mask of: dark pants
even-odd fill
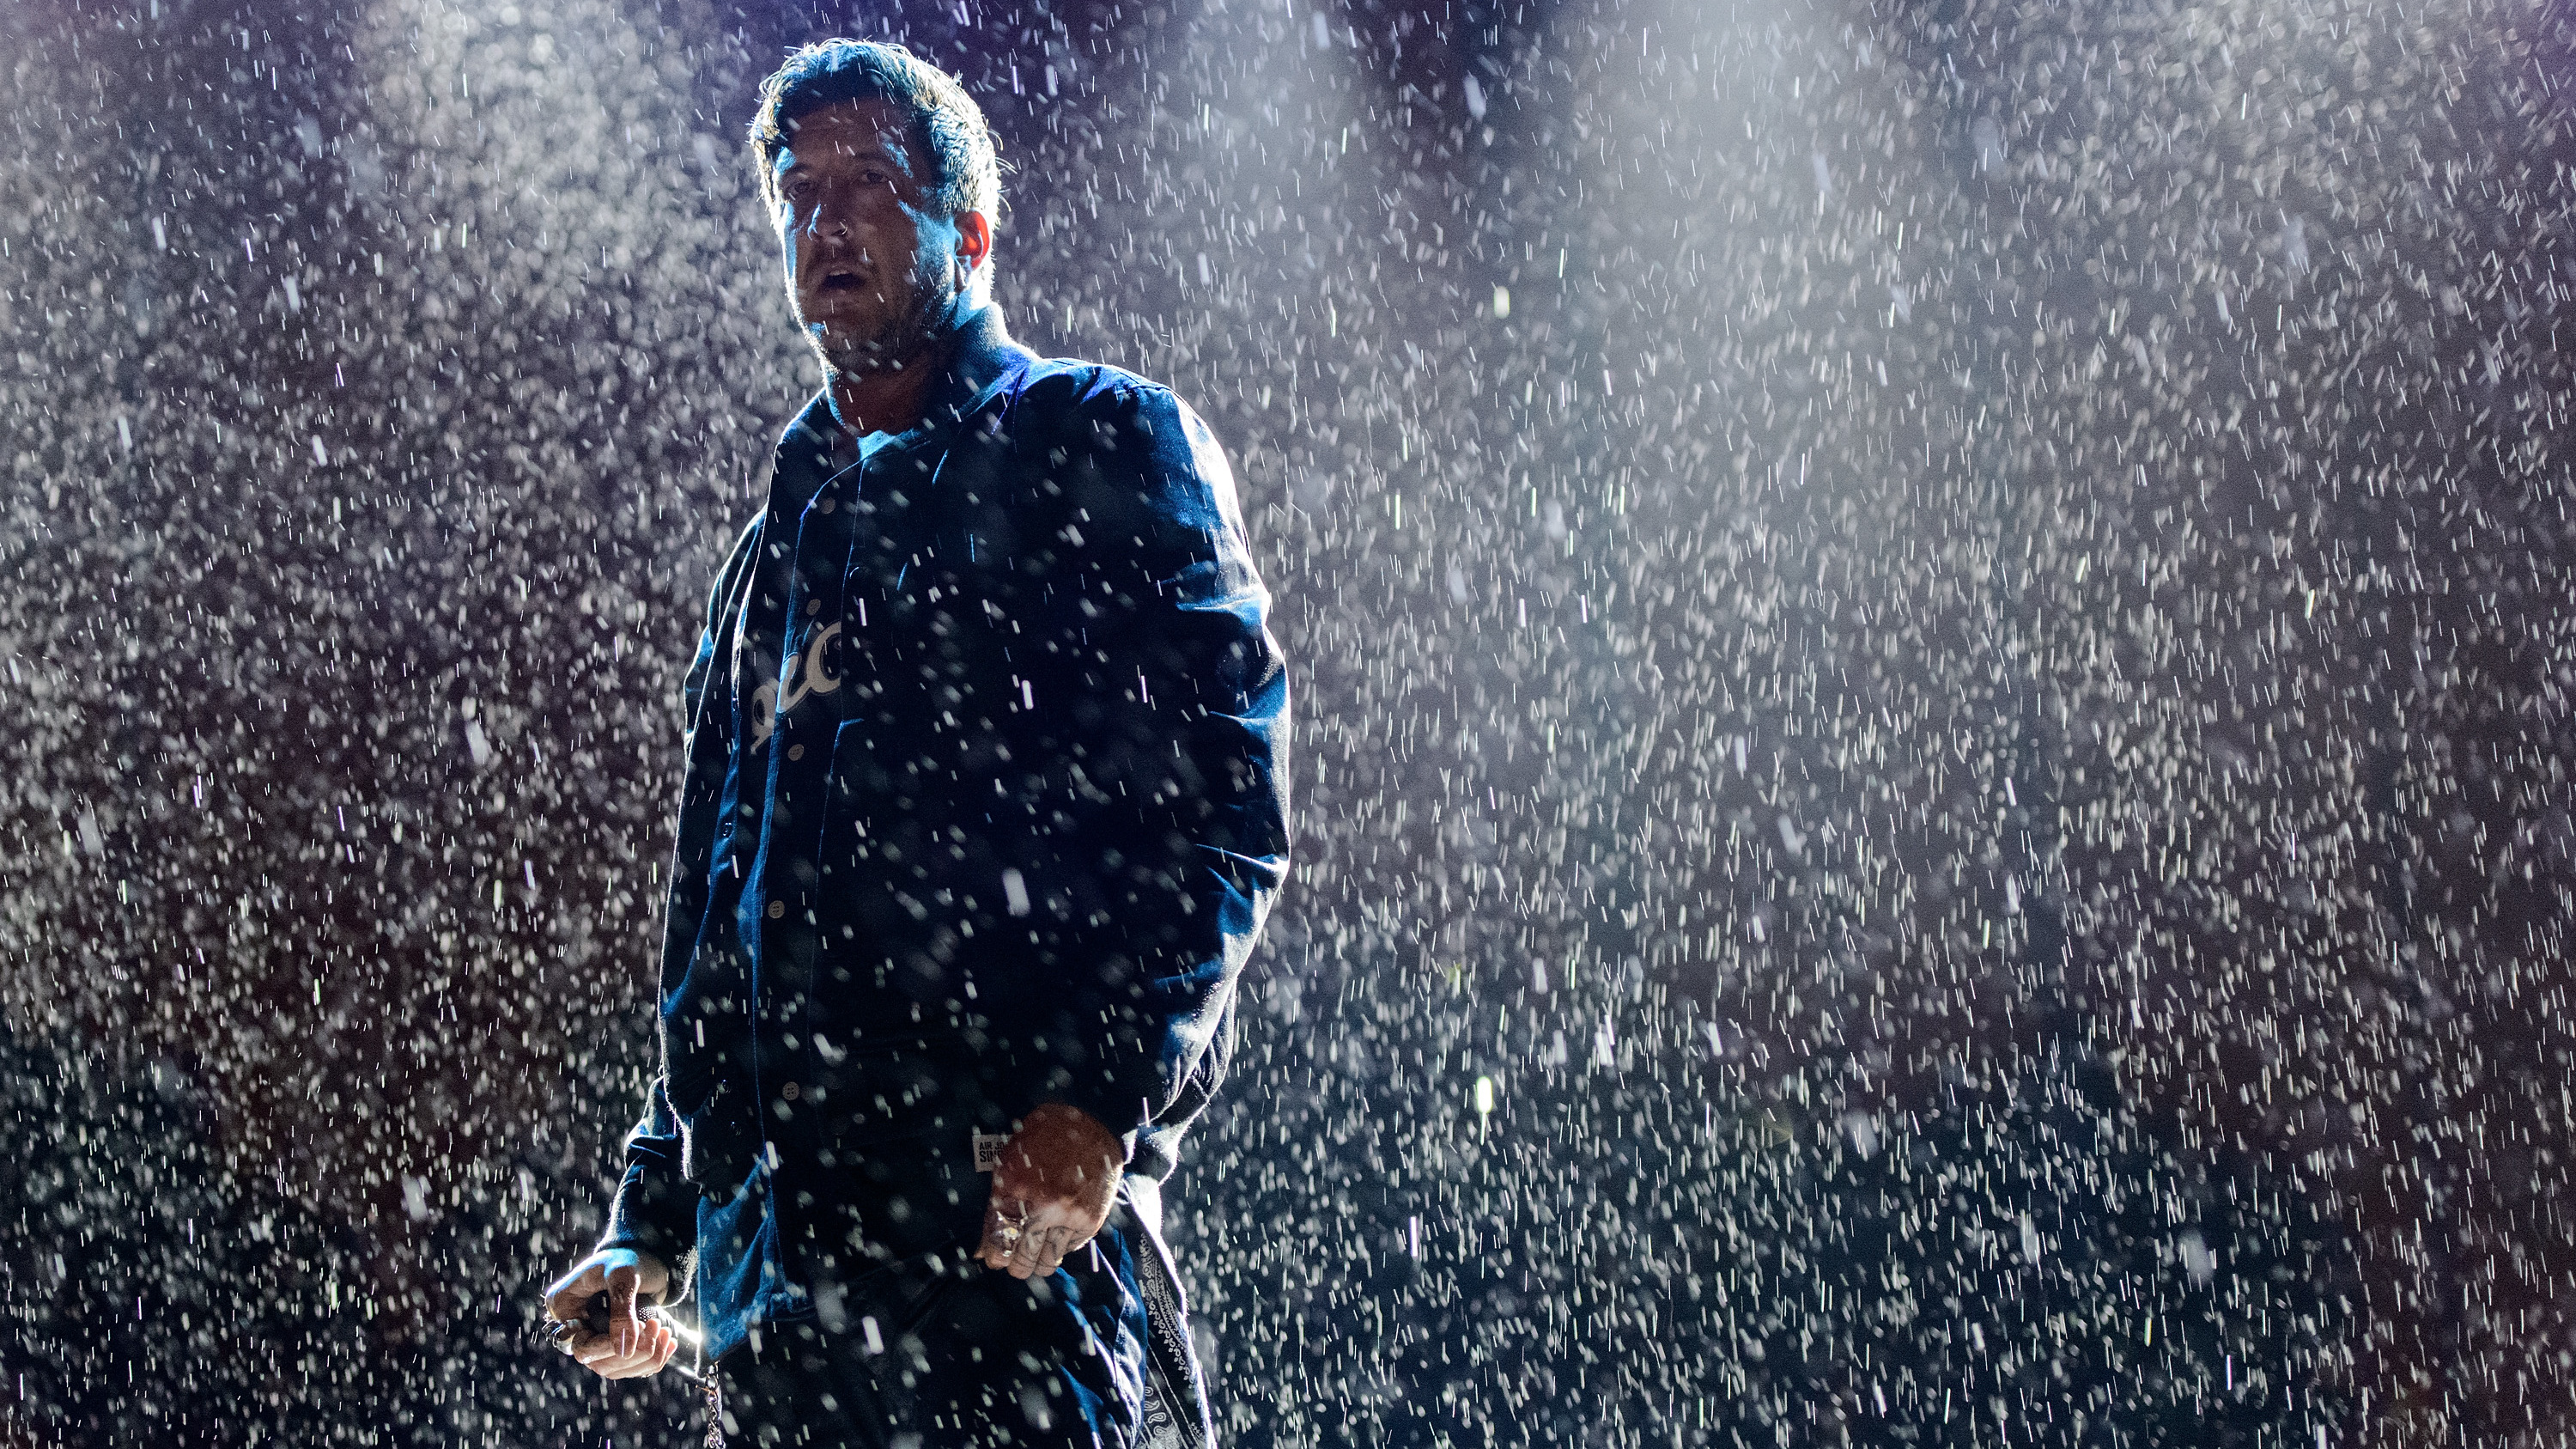
[[[1029,1446],[1131,1449],[1143,1409],[1146,1322],[1131,1241],[1113,1226],[1051,1276],[1024,1282],[976,1263],[955,1247],[878,1264],[848,1284],[818,1294],[813,1318],[769,1325],[716,1366],[726,1449],[976,1449]]]

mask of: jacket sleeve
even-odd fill
[[[678,982],[686,976],[707,908],[711,860],[727,755],[724,677],[729,673],[730,650],[727,608],[758,534],[756,522],[739,537],[711,592],[699,645],[682,688],[686,764],[667,912],[659,999],[666,1007]],[[650,1253],[675,1269],[696,1238],[696,1189],[682,1175],[683,1133],[670,1099],[670,1047],[667,1030],[663,1035],[663,1071],[649,1085],[644,1113],[624,1142],[625,1165],[599,1248],[626,1247]]]
[[[625,1171],[610,1207],[608,1224],[596,1248],[629,1248],[652,1255],[677,1274],[684,1256],[695,1243],[697,1191],[680,1174],[681,1134],[662,1079],[657,1077],[649,1088],[645,1114],[624,1141]],[[686,1296],[686,1283],[679,1283],[673,1299]]]
[[[1077,611],[1084,645],[1059,697],[1071,706],[1078,790],[1094,804],[1078,845],[1086,866],[1078,913],[1088,923],[1047,1053],[1057,1064],[1049,1094],[1085,1110],[1134,1144],[1136,1132],[1168,1137],[1205,1103],[1230,1045],[1234,987],[1288,870],[1288,679],[1278,646],[1266,628],[1270,599],[1253,565],[1230,470],[1206,424],[1165,388],[1132,382],[1090,391],[1056,435],[1069,538],[1085,558]]]

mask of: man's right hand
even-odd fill
[[[628,1249],[605,1249],[590,1256],[545,1291],[549,1319],[575,1325],[566,1348],[575,1360],[607,1380],[649,1376],[663,1370],[678,1345],[672,1328],[644,1315],[644,1309],[666,1296],[670,1281],[669,1269],[653,1256]],[[603,1292],[609,1294],[609,1327],[606,1333],[591,1332],[585,1323],[593,1299]]]

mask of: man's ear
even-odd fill
[[[959,214],[955,223],[958,235],[955,255],[971,274],[983,268],[989,260],[992,240],[992,229],[989,217],[981,211],[969,210]]]

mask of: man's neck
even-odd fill
[[[829,378],[831,406],[836,419],[854,438],[873,433],[900,434],[920,423],[939,381],[953,366],[965,329],[953,326],[896,364],[866,371],[834,371]]]

